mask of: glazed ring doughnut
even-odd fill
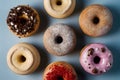
[[[10,69],[14,72],[18,74],[29,74],[35,71],[39,65],[40,63],[40,57],[39,53],[35,47],[30,44],[26,43],[21,43],[14,45],[9,51],[7,57],[7,62]]]
[[[56,24],[51,26],[45,31],[43,41],[44,41],[44,45],[46,49],[49,53],[54,54],[52,55],[62,56],[68,53],[73,50],[76,44],[76,36],[73,30],[74,29],[72,29],[68,26],[64,24]]]
[[[44,7],[48,14],[52,16],[52,17],[59,18],[64,18],[70,15],[71,15],[74,10],[76,4],[76,0],[44,0]]]
[[[90,44],[84,47],[80,53],[80,62],[85,71],[86,71],[91,74],[96,75],[102,74],[103,73],[109,70],[111,67],[113,63],[113,57],[111,52],[105,45],[98,43],[94,44]]]
[[[112,15],[109,9],[104,6],[98,4],[94,4],[90,6],[89,6],[83,10],[80,16],[79,20],[80,26],[83,32],[88,35],[93,37],[97,37],[105,35],[110,29],[111,29],[113,21]]]
[[[34,34],[38,29],[40,24],[40,20],[39,15],[36,10],[29,6],[25,5],[19,5],[19,6],[12,8],[9,13],[7,19],[7,23],[10,30],[12,32],[17,36],[21,38],[30,36]]]
[[[43,79],[44,80],[77,80],[77,75],[74,69],[71,65],[66,62],[60,61],[56,62],[54,62],[48,65],[44,72]]]

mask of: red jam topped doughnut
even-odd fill
[[[111,52],[105,45],[101,44],[91,44],[83,48],[83,50],[81,52],[80,58],[80,62],[83,68],[88,72],[92,74],[101,74],[107,71],[111,68],[113,62],[113,58]]]
[[[7,18],[7,23],[10,29],[11,30],[18,35],[25,35],[30,33],[34,31],[35,30],[35,26],[38,21],[37,16],[37,12],[36,14],[35,10],[28,6],[24,6],[20,5],[20,6],[15,7],[11,9]]]
[[[47,80],[64,80],[64,79],[68,80],[74,80],[75,79],[75,75],[73,74],[71,69],[66,69],[65,67],[61,66],[53,65],[55,66],[51,69],[50,70],[52,71],[47,74]],[[64,74],[64,75],[63,76],[63,74]],[[62,79],[62,78],[63,78],[63,79]]]
[[[67,64],[67,67],[66,64],[62,63],[64,64],[59,63],[57,64],[55,64],[48,67],[50,68],[47,68],[47,72],[45,72],[45,74],[44,78],[45,76],[44,80],[76,80],[76,75],[74,71],[73,72],[73,67],[72,69],[70,65],[70,68]]]

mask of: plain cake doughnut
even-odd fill
[[[76,4],[76,0],[44,0],[44,7],[48,14],[52,16],[52,17],[59,18],[64,18],[70,15],[71,15],[74,10]]]
[[[53,25],[49,26],[51,27],[47,27],[49,28],[45,31],[43,39],[44,45],[46,49],[49,53],[54,54],[52,55],[62,56],[66,54],[71,52],[74,48],[76,44],[76,36],[72,28],[71,29],[68,25],[62,24],[55,24]]]
[[[40,63],[40,56],[38,51],[33,45],[26,43],[20,43],[15,45],[8,51],[7,58],[7,63],[10,69],[14,72],[18,74],[29,74],[35,71],[38,67]]]
[[[93,37],[97,37],[105,35],[110,30],[112,26],[113,20],[112,14],[108,8],[102,5],[98,4],[95,4],[91,5],[85,8],[80,15],[79,19],[80,27],[84,33],[88,35]]]
[[[80,62],[85,71],[89,73],[94,75],[98,75],[106,72],[112,67],[113,61],[113,57],[111,51],[103,44],[99,43],[96,43],[87,45],[81,50],[80,55]]]
[[[31,7],[27,5],[19,5],[11,9],[8,15],[7,19],[7,23],[8,27],[12,33],[13,33],[17,36],[21,38],[26,37],[28,37],[34,34],[38,29],[40,24],[40,20],[39,15],[37,11]]]
[[[77,80],[77,75],[74,69],[71,65],[66,62],[62,61],[56,61],[58,62],[54,62],[48,65],[45,70],[43,76],[43,80]]]

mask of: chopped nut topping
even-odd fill
[[[88,56],[93,55],[94,51],[93,47],[92,49],[91,47],[88,51]]]

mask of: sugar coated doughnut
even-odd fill
[[[45,48],[46,48],[48,52],[54,55],[61,56],[66,54],[73,50],[76,44],[76,36],[73,30],[73,29],[68,26],[64,24],[55,24],[51,26],[45,31],[43,40]]]
[[[14,72],[18,74],[29,74],[35,71],[39,65],[40,63],[40,56],[38,51],[35,47],[30,44],[26,43],[21,43],[14,45],[8,52],[7,59],[7,63],[10,69]]]
[[[77,80],[77,76],[75,71],[73,67],[69,64],[67,62],[59,61],[58,62],[54,62],[48,65],[44,72],[43,79],[44,80]]]
[[[79,20],[80,26],[83,32],[88,35],[93,37],[97,37],[105,35],[110,30],[112,26],[113,20],[112,14],[109,9],[102,5],[98,4],[95,4],[91,5],[84,9],[80,15]]]
[[[74,10],[76,4],[76,0],[44,0],[44,5],[45,9],[47,12],[47,13],[53,17],[58,18],[64,18],[70,15],[71,15]]]
[[[7,23],[10,30],[12,32],[17,36],[21,38],[30,36],[35,33],[38,29],[39,28],[40,20],[39,15],[36,10],[31,7],[27,5],[19,5],[19,6],[12,8],[9,13],[7,19]]]
[[[102,74],[103,73],[109,70],[111,67],[113,63],[113,57],[111,52],[104,44],[96,43],[94,44],[90,44],[84,47],[80,53],[80,62],[85,71],[86,71],[91,74],[96,75]]]

